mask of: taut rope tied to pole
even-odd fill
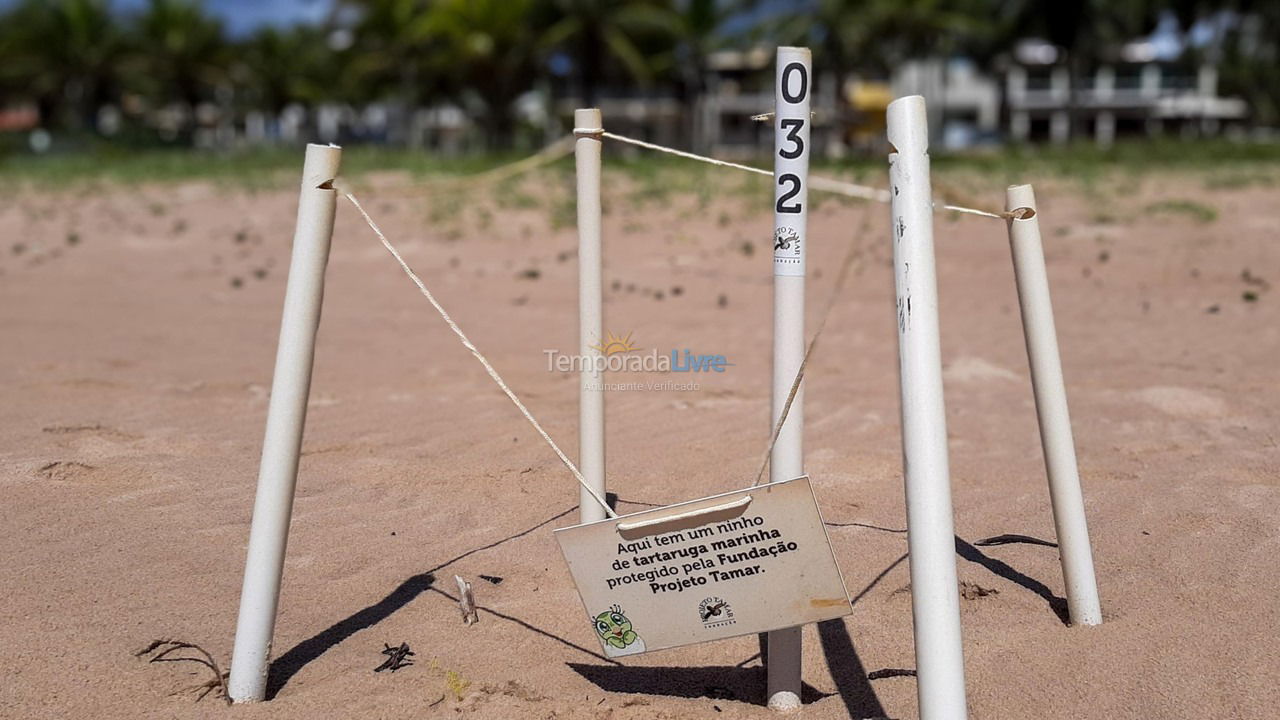
[[[611,519],[618,517],[603,497],[589,485],[579,469],[551,437],[487,359],[450,316],[350,191],[340,188],[343,195],[356,209],[384,246],[465,347],[481,364],[487,373],[567,468],[581,487],[585,489]],[[770,436],[761,465],[753,484],[758,485],[764,476],[771,455],[799,389],[806,368],[825,326],[830,313],[852,269],[862,254],[852,242],[815,332],[809,343],[778,420]],[[611,140],[704,163],[764,176],[773,176],[772,171],[683,151],[609,132],[602,128],[575,128],[572,133],[573,138],[587,137]],[[530,157],[471,178],[471,182],[505,179],[536,168],[568,154],[569,144],[566,136]],[[814,176],[809,183],[816,190],[887,204],[891,197],[886,190]],[[936,203],[935,208],[999,219],[1015,218],[1017,213],[995,213],[973,208]]]
[[[608,517],[616,518],[617,514],[609,506],[605,499],[589,486],[578,468],[559,447],[518,397],[510,388],[485,356],[480,352],[437,300],[419,277],[411,268],[351,192],[343,189],[343,195],[350,201],[405,273],[411,279],[466,348],[482,365],[488,374],[551,448],[579,483],[604,510]]]

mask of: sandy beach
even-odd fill
[[[296,205],[296,179],[252,191],[213,183],[15,190],[0,207],[0,717],[17,718],[185,717],[770,718],[755,636],[610,661],[602,655],[550,531],[576,523],[578,490],[569,475],[406,278],[348,202],[339,205],[266,704],[233,708],[182,690],[209,677],[196,665],[147,663],[133,653],[161,637],[200,644],[226,669],[230,656]],[[1057,548],[1040,544],[975,545],[1001,533],[1055,540],[1004,222],[942,213],[936,219],[944,371],[969,705],[972,718],[1271,718],[1280,702],[1280,520],[1280,252],[1275,188],[1266,183],[1222,184],[1195,172],[1113,177],[1092,188],[1060,178],[1036,186],[1105,621],[1099,628],[1067,627]],[[733,366],[675,389],[661,373],[628,373],[609,381],[658,384],[608,394],[608,480],[623,512],[734,490],[753,481],[768,434],[772,278],[767,183],[708,172],[667,193],[623,176],[609,181],[605,217],[605,325],[647,353],[686,349],[725,355]],[[837,301],[806,379],[806,462],[854,607],[850,617],[804,628],[804,719],[916,717],[915,679],[876,671],[913,668],[888,208],[826,200],[810,211],[809,325],[812,332],[851,239],[865,259]],[[561,168],[463,198],[395,176],[360,176],[351,187],[435,294],[571,456],[577,444],[577,376],[548,368],[548,351],[575,348],[577,293],[571,174]],[[1004,183],[965,176],[940,179],[989,207],[1000,204]],[[462,624],[453,575],[473,582],[481,622]],[[416,654],[409,668],[376,674],[384,646],[407,642]]]

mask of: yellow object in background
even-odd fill
[[[854,111],[854,121],[851,129],[854,142],[858,144],[872,141],[885,133],[885,111],[894,98],[893,92],[890,86],[883,82],[853,81],[846,86],[845,98]]]

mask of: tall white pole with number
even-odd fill
[[[1071,623],[1081,625],[1096,625],[1102,623],[1102,617],[1068,408],[1034,192],[1031,185],[1020,185],[1007,188],[1006,210],[1015,213],[1007,222],[1032,381]]]
[[[605,472],[605,439],[604,370],[594,362],[605,358],[601,348],[604,339],[602,300],[602,223],[601,192],[602,140],[599,134],[578,132],[575,147],[577,191],[580,332],[579,355],[593,362],[590,366],[584,363],[580,376],[579,468],[587,484],[602,498],[606,497]],[[579,493],[580,522],[587,523],[605,519],[604,509],[586,488],[582,486]],[[576,109],[574,116],[576,130],[602,130],[602,115],[600,109]]]
[[[810,151],[810,97],[812,89],[811,54],[808,48],[779,47],[776,58],[775,121],[774,307],[773,326],[774,330],[771,417],[770,432],[778,421],[805,353],[805,322],[804,303],[808,174]],[[801,628],[795,627],[767,633],[768,706],[775,710],[792,710],[800,706],[801,678]],[[803,475],[803,384],[797,393],[770,457],[770,482],[785,480]]]
[[[307,146],[302,184],[262,454],[228,687],[231,699],[238,703],[264,700],[272,637],[275,623],[313,364],[315,339],[320,318],[325,274],[338,196],[331,183],[339,171],[341,148],[314,144]]]
[[[930,170],[925,100],[918,95],[895,99],[887,108],[892,232],[896,294],[896,317],[899,333],[901,408],[911,585],[920,720],[963,720],[967,715],[965,693],[954,532],[940,350],[939,312],[933,239]]]

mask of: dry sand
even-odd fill
[[[340,203],[278,626],[270,704],[233,709],[177,691],[204,678],[193,665],[144,663],[131,653],[157,637],[196,641],[226,665],[231,646],[296,197],[286,177],[277,191],[250,193],[201,184],[6,194],[0,218],[0,716],[16,718],[187,717],[767,718],[756,638],[741,638],[610,662],[601,657],[550,531],[574,522],[577,491],[569,476],[441,323],[347,204]],[[944,362],[955,505],[969,702],[973,718],[1271,718],[1280,704],[1280,527],[1280,362],[1280,246],[1280,207],[1268,187],[1209,190],[1200,177],[1161,177],[1084,192],[1064,182],[1040,186],[1041,216],[1106,622],[1101,628],[1067,628],[1056,613],[1063,587],[1055,549],[1028,543],[976,549],[966,543],[1007,532],[1054,539],[1004,226],[983,218],[937,219]],[[734,365],[692,391],[619,392],[609,396],[609,479],[627,511],[749,484],[766,437],[771,326],[768,208],[734,196],[704,206],[675,196],[639,203],[613,192],[606,221],[606,326],[649,348],[724,353]],[[915,683],[909,676],[867,681],[869,671],[914,667],[905,548],[894,325],[886,209],[829,202],[811,212],[810,308],[821,308],[848,238],[856,234],[871,259],[837,304],[808,378],[806,458],[855,607],[846,621],[805,628],[805,718],[915,717]],[[563,219],[570,177],[554,172],[525,182],[550,188],[554,209],[435,202],[374,177],[363,182],[362,199],[446,306],[571,454],[576,443],[576,377],[547,371],[545,349],[574,347],[576,330],[576,232]],[[466,628],[453,601],[455,572],[474,582],[482,622]],[[384,644],[410,643],[417,663],[395,674],[373,672]],[[1217,209],[1217,220],[1142,209],[1163,198],[1191,199]],[[726,195],[739,181],[712,174],[705,181]],[[999,184],[968,184],[995,205]]]

